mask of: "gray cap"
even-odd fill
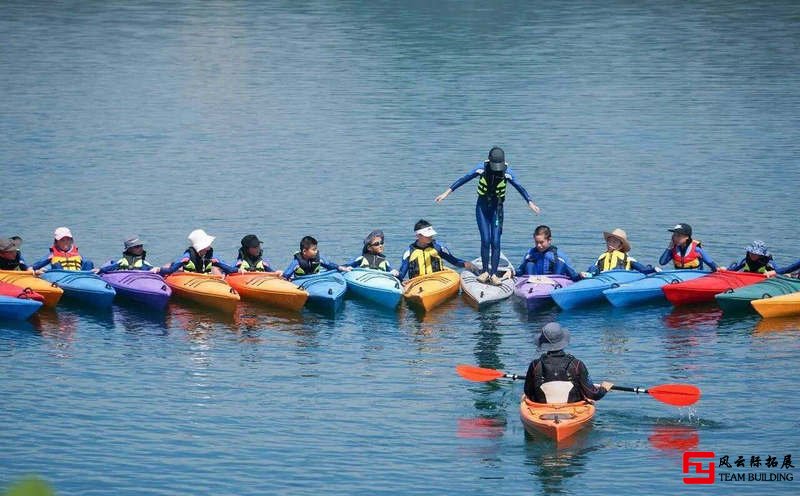
[[[537,340],[537,345],[539,349],[546,352],[551,351],[556,351],[564,349],[569,343],[570,339],[569,331],[556,322],[552,322],[547,324],[541,329],[541,333]]]
[[[18,250],[22,243],[22,239],[18,236],[16,236],[9,238],[0,238],[0,250],[5,252],[10,251],[14,251]]]
[[[136,246],[142,245],[145,243],[138,237],[140,236],[129,236],[125,238],[124,242],[124,246],[126,250]]]

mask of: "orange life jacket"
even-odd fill
[[[692,240],[686,250],[685,254],[681,255],[678,246],[673,247],[672,251],[674,267],[677,269],[695,269],[699,267],[701,262],[700,255],[696,248],[701,247],[701,242],[696,240]]]
[[[50,249],[51,254],[50,261],[50,265],[60,264],[63,270],[77,271],[81,270],[82,264],[82,258],[78,251],[77,245],[73,244],[70,250],[65,252],[60,250],[55,244]]]

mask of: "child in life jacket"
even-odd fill
[[[18,236],[14,236],[9,238],[0,238],[0,270],[28,271],[33,269],[27,265],[21,253],[20,247],[22,243],[22,238]]]
[[[659,260],[659,265],[665,265],[672,262],[676,270],[689,269],[693,269],[702,270],[705,263],[711,271],[716,271],[718,266],[703,249],[699,240],[692,239],[692,230],[691,226],[685,223],[679,223],[667,230],[673,234],[670,243],[661,256]]]
[[[329,270],[336,270],[342,272],[348,272],[353,269],[348,266],[341,266],[327,260],[320,256],[318,248],[318,243],[316,239],[310,236],[306,236],[301,239],[299,251],[293,254],[293,258],[289,265],[283,272],[283,277],[289,280],[295,279],[295,277],[319,273],[322,268]]]
[[[238,253],[236,265],[238,272],[260,272],[277,276],[282,274],[280,271],[273,270],[268,261],[263,259],[262,241],[254,234],[248,234],[241,239],[241,246]]]
[[[745,257],[740,261],[729,266],[726,270],[759,273],[763,273],[770,277],[776,275],[776,268],[774,264],[772,255],[764,242],[756,239],[751,245],[747,247]]]
[[[37,274],[45,273],[45,268],[65,270],[71,271],[90,270],[94,268],[93,262],[82,258],[74,241],[71,231],[66,227],[59,227],[54,232],[54,241],[49,250],[50,253],[44,258],[34,263],[32,267]]]
[[[648,274],[656,271],[650,266],[646,266],[636,261],[636,260],[628,254],[631,249],[631,245],[627,238],[626,232],[619,228],[617,228],[612,231],[603,233],[607,246],[607,251],[600,255],[595,263],[589,267],[588,272],[580,275],[590,277],[609,270],[633,270]]]
[[[143,243],[138,236],[129,236],[124,241],[124,250],[122,254],[122,258],[115,262],[111,261],[99,269],[99,273],[104,273],[121,270],[136,270],[149,271],[155,273],[160,272],[160,267],[155,267],[146,260],[146,252],[143,247]]]
[[[415,224],[414,229],[416,239],[404,254],[398,276],[401,281],[407,276],[411,279],[420,276],[440,271],[445,269],[444,260],[458,267],[463,267],[475,272],[477,268],[471,262],[462,260],[452,255],[447,248],[436,241],[434,237],[437,233],[428,221],[421,219]]]
[[[236,268],[229,265],[214,256],[212,244],[216,237],[208,235],[203,229],[196,229],[190,233],[187,237],[191,244],[186,250],[181,257],[174,261],[171,265],[162,267],[160,273],[165,276],[177,271],[191,272],[205,274],[221,275],[236,272]]]
[[[364,241],[361,255],[347,265],[353,268],[368,268],[388,272],[395,276],[399,275],[399,271],[392,269],[388,261],[384,255],[384,248],[385,238],[382,230],[374,230],[367,235]]]

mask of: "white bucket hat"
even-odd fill
[[[188,239],[191,243],[193,248],[197,251],[210,247],[215,239],[215,237],[208,235],[204,230],[200,229],[196,229],[188,235]]]

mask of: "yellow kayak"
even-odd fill
[[[435,273],[416,277],[407,282],[404,292],[404,295],[410,304],[417,306],[427,311],[433,309],[458,293],[460,278],[459,274],[449,268]]]
[[[309,295],[307,291],[300,289],[296,285],[277,276],[258,272],[228,274],[225,280],[245,299],[253,300],[294,311],[298,311],[304,306]]]
[[[21,288],[28,288],[40,294],[44,297],[44,306],[49,307],[54,307],[59,301],[65,292],[54,283],[39,278],[26,271],[10,271],[0,270],[0,281],[8,283]]]
[[[800,292],[793,293],[769,298],[760,299],[751,301],[752,305],[761,316],[766,318],[771,317],[782,317],[800,315]]]
[[[172,289],[173,295],[206,306],[232,313],[236,308],[240,298],[237,292],[219,276],[208,274],[203,274],[188,272],[177,272],[165,277],[166,284]]]

